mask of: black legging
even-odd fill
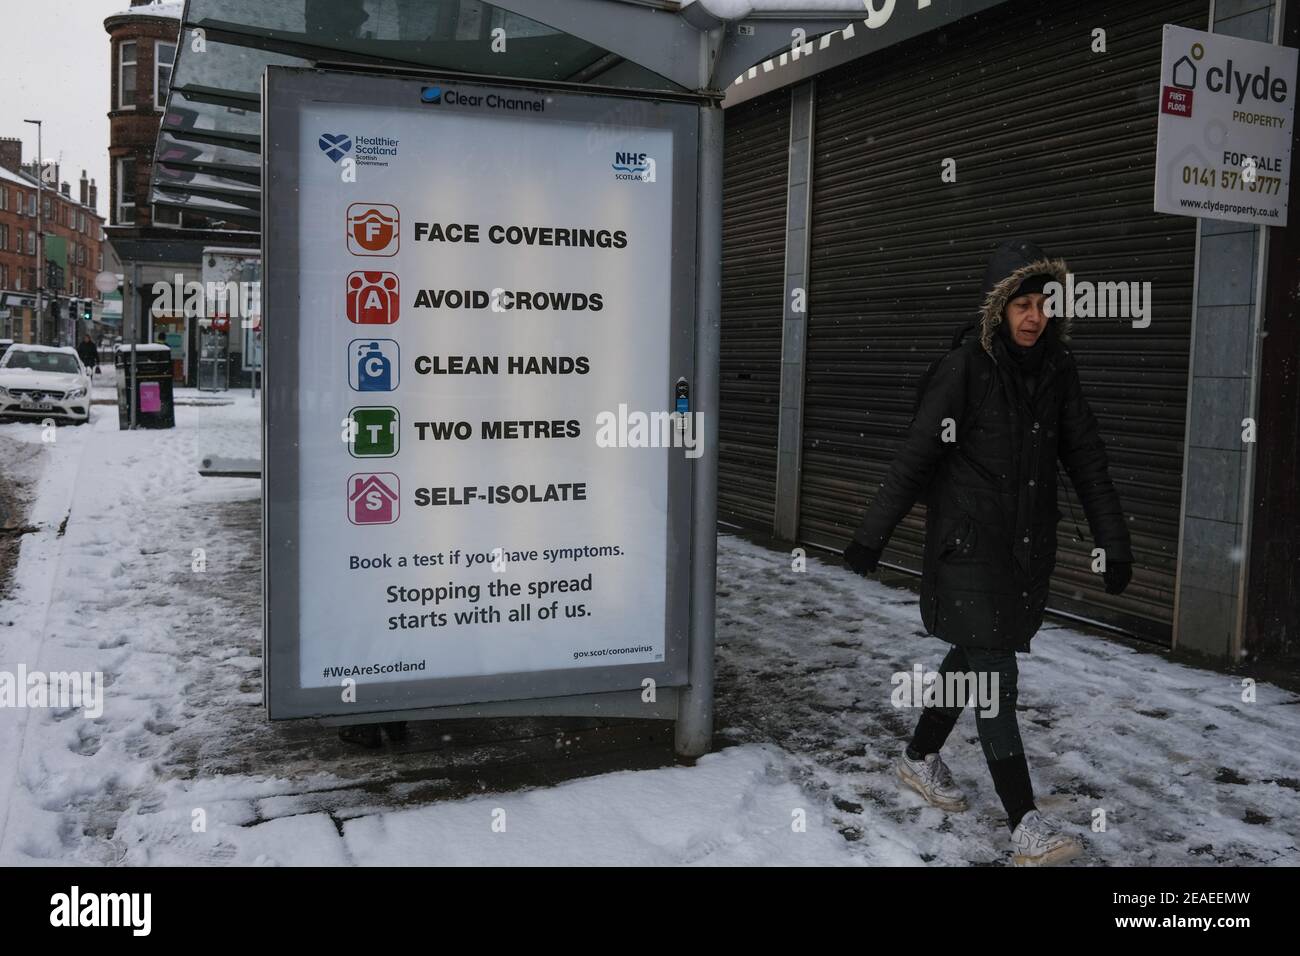
[[[957,672],[976,675],[989,674],[981,680],[991,682],[991,674],[998,675],[998,707],[995,715],[985,715],[981,705],[976,713],[977,728],[982,748],[997,790],[1007,814],[1009,827],[1013,830],[1027,811],[1035,809],[1031,784],[1016,715],[1018,668],[1014,651],[960,646],[953,645],[940,666],[937,682],[945,681],[945,674]],[[940,751],[960,716],[966,702],[960,701],[949,707],[927,707],[923,711],[907,751],[914,760]],[[975,686],[989,686],[978,682]]]

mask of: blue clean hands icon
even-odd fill
[[[351,137],[347,134],[336,134],[322,133],[319,138],[319,147],[331,161],[337,163],[352,147]]]

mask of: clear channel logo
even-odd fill
[[[475,92],[475,88],[464,88],[433,86],[421,86],[420,101],[425,104],[494,110],[521,112],[544,113],[550,98],[542,95],[530,95],[525,92],[518,96],[510,96],[498,91]]]
[[[615,179],[620,181],[652,183],[656,181],[656,163],[654,158],[643,152],[615,152],[612,167]]]

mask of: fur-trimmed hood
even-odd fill
[[[980,311],[980,342],[983,349],[992,355],[993,336],[997,326],[1003,321],[1003,312],[1008,300],[1026,278],[1037,275],[1049,275],[1062,285],[1066,283],[1068,268],[1064,260],[1049,257],[1033,241],[1021,238],[1009,240],[999,245],[992,255],[986,272],[984,284],[985,299]],[[1054,326],[1057,339],[1062,342],[1068,341],[1071,323],[1067,314],[1051,317],[1049,327]]]

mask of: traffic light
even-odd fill
[[[92,301],[93,300],[87,299],[81,301],[81,319],[86,322],[91,322],[93,318]]]

